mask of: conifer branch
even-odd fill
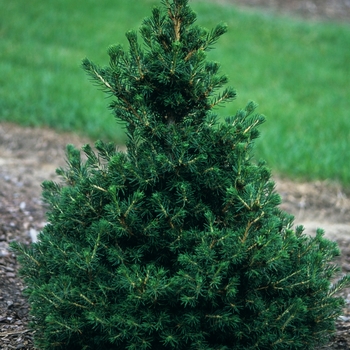
[[[175,12],[174,14],[171,8],[171,6],[168,0],[166,2],[168,9],[168,13],[169,17],[172,21],[174,26],[175,40],[176,41],[180,41],[180,40],[181,22],[182,24],[181,18],[179,14],[181,10],[181,6],[179,5],[176,7]]]
[[[273,287],[276,289],[282,289],[279,287],[275,287],[278,285],[294,276],[303,272],[303,271],[299,269],[299,270],[296,271],[280,280],[273,283]],[[303,284],[305,284],[309,282],[309,280],[305,281],[301,281],[300,283],[295,284],[294,283],[292,287],[296,285]],[[289,285],[288,287],[290,287]]]
[[[244,206],[245,207],[246,207],[249,211],[253,209],[244,201],[244,199],[237,194],[237,197]]]
[[[262,211],[260,215],[253,220],[248,222],[248,223],[245,230],[243,238],[240,239],[242,243],[244,243],[248,237],[248,235],[249,231],[252,226],[253,225],[257,222],[265,215],[264,211]],[[247,204],[247,208],[248,206],[249,210],[251,210],[249,206]],[[244,200],[243,202],[245,203]]]
[[[257,127],[265,120],[262,115],[251,115],[257,105],[251,103],[219,125],[211,109],[234,98],[236,94],[232,88],[221,90],[227,83],[227,76],[219,74],[220,64],[205,60],[205,53],[227,29],[221,23],[210,32],[195,25],[196,15],[188,6],[188,0],[161,0],[163,8],[154,8],[151,17],[143,22],[141,33],[146,49],[138,44],[136,31],[128,32],[129,50],[124,51],[121,45],[109,47],[110,67],[100,68],[85,58],[82,66],[89,75],[107,94],[115,97],[110,106],[118,120],[127,122],[127,154],[117,151],[115,145],[96,142],[97,155],[88,145],[83,148],[88,161],[81,160],[80,151],[71,146],[67,147],[67,171],[61,168],[57,172],[63,182],[58,185],[49,181],[43,184],[45,200],[48,204],[49,224],[45,226],[39,239],[30,249],[18,244],[11,245],[20,256],[21,272],[26,284],[40,350],[50,350],[53,346],[70,349],[84,349],[96,346],[100,349],[158,349],[165,346],[174,349],[219,349],[230,346],[239,349],[314,349],[320,335],[326,339],[344,303],[337,293],[350,283],[348,275],[330,287],[337,270],[331,262],[339,253],[336,244],[328,240],[318,230],[315,238],[306,238],[301,227],[293,228],[293,220],[279,209],[280,202],[266,165],[252,161],[252,142],[258,135]]]
[[[226,89],[221,96],[220,96],[211,103],[209,107],[211,109],[220,104],[226,101],[231,100],[236,96],[234,95],[236,95],[234,91],[230,89]]]
[[[34,257],[21,247],[21,251],[24,256],[29,260],[33,262],[38,266],[40,266],[40,264]]]
[[[93,305],[94,307],[95,303],[94,303],[90,300],[84,295],[80,293],[79,296],[80,294],[80,298],[81,297],[91,305]]]
[[[92,71],[98,80],[100,80],[101,83],[110,90],[113,94],[117,94],[117,92],[108,81],[104,79],[94,67],[91,67]]]
[[[52,320],[52,322],[57,324],[69,330],[73,333],[76,333],[78,331],[79,334],[82,334],[81,330],[77,329],[79,330],[73,329],[75,328],[70,327],[65,323],[60,322],[56,320]]]
[[[93,185],[91,186],[99,190],[107,193],[108,191],[107,190],[102,188],[102,187],[95,185]]]
[[[202,46],[201,48],[195,50],[191,50],[185,57],[184,60],[186,63],[189,59],[190,61],[190,59],[194,53],[200,51],[198,50],[203,50]]]
[[[243,134],[246,134],[247,133],[256,127],[261,121],[258,118],[254,123],[248,126],[243,132]]]
[[[127,233],[131,236],[133,236],[134,235],[132,231],[128,225],[127,225],[124,215],[122,218],[121,216],[118,220]]]

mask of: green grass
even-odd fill
[[[238,99],[217,112],[222,117],[233,114],[250,100],[256,101],[260,106],[258,112],[267,116],[267,122],[261,129],[261,136],[256,145],[256,156],[266,160],[275,173],[308,180],[323,179],[337,181],[350,189],[350,63],[350,26],[345,24],[310,22],[256,12],[239,10],[231,6],[221,6],[206,2],[192,2],[192,6],[198,15],[198,24],[210,28],[220,21],[227,22],[230,31],[220,39],[208,58],[221,62],[223,72],[229,76],[231,85],[238,90]],[[124,34],[128,29],[137,29],[143,18],[149,15],[151,6],[160,2],[156,0],[105,0],[100,2],[89,0],[68,0],[52,1],[34,0],[25,5],[22,0],[0,1],[0,120],[7,120],[26,125],[45,125],[61,130],[69,130],[96,138],[123,140],[123,129],[115,121],[107,107],[109,100],[91,84],[80,67],[80,62],[85,56],[102,65],[108,64],[107,48],[111,43],[127,43]]]

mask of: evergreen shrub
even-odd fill
[[[264,162],[256,162],[252,155],[253,142],[259,135],[258,127],[264,122],[264,117],[255,112],[256,105],[252,103],[220,123],[212,108],[234,98],[236,94],[232,88],[225,88],[227,77],[219,73],[219,63],[206,61],[206,53],[226,30],[226,26],[220,23],[210,32],[194,24],[196,17],[188,5],[188,0],[164,0],[161,7],[153,9],[152,15],[144,20],[140,29],[143,45],[139,44],[137,32],[130,31],[126,34],[129,44],[128,52],[119,45],[109,47],[110,66],[103,69],[85,58],[83,67],[93,80],[115,100],[110,105],[117,119],[125,123],[128,139],[126,152],[119,151],[114,144],[97,141],[94,149],[88,145],[82,147],[87,159],[82,160],[80,150],[67,145],[67,167],[56,170],[63,180],[59,183],[49,181],[43,182],[43,196],[48,206],[48,223],[39,236],[39,241],[27,247],[14,243],[13,247],[22,266],[21,273],[27,286],[36,346],[40,349],[192,349],[196,350],[253,349],[311,349],[328,341],[335,328],[335,322],[345,302],[335,294],[350,282],[347,276],[334,280],[339,269],[332,261],[339,253],[337,244],[324,238],[322,229],[313,236],[304,235],[302,226],[294,228],[293,217],[279,209],[280,197],[275,191],[270,171]]]

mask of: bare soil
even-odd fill
[[[264,11],[278,13],[285,15],[305,18],[311,20],[326,20],[346,22],[349,23],[350,19],[350,0],[211,0],[224,5],[237,5],[243,7],[262,10]]]
[[[65,165],[65,146],[69,143],[79,146],[93,141],[73,134],[60,133],[44,128],[25,128],[9,123],[0,123],[0,324],[0,349],[34,349],[32,338],[34,333],[27,327],[29,306],[22,294],[24,285],[17,275],[18,264],[14,255],[9,249],[9,243],[14,240],[29,244],[31,240],[45,225],[45,212],[41,197],[41,184],[43,180],[56,179],[55,168]],[[303,183],[276,177],[276,189],[282,198],[282,208],[295,216],[295,223],[304,225],[307,233],[313,234],[318,227],[325,229],[327,237],[338,242],[342,253],[338,263],[344,273],[350,273],[350,199],[347,193],[337,184],[326,182]],[[350,0],[214,0],[226,5],[235,4],[240,6],[251,7],[318,20],[350,21]],[[337,330],[330,344],[322,349],[350,349],[350,288],[346,288],[341,294],[347,302],[344,314],[337,322]]]

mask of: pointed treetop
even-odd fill
[[[144,45],[139,46],[137,33],[133,30],[126,33],[129,44],[129,50],[125,52],[121,45],[113,45],[107,50],[110,57],[110,67],[100,68],[87,59],[83,60],[83,67],[98,84],[102,86],[105,91],[116,98],[111,105],[117,119],[126,121],[130,133],[137,127],[151,128],[160,123],[169,125],[186,121],[195,124],[200,124],[212,108],[221,103],[233,99],[236,94],[232,88],[226,88],[221,93],[217,93],[227,82],[227,77],[223,75],[218,75],[219,63],[206,61],[205,52],[211,49],[220,36],[228,30],[225,24],[218,24],[211,32],[194,24],[196,20],[196,15],[188,5],[188,0],[162,0],[163,8],[156,7],[152,10],[152,15],[143,21],[140,32]]]

